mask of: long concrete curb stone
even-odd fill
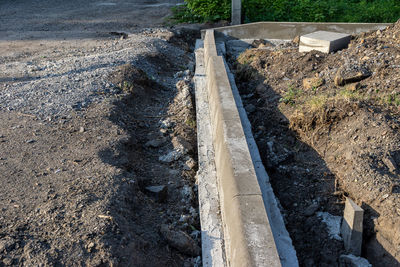
[[[220,209],[220,202],[218,190],[215,163],[214,159],[215,155],[211,135],[211,127],[207,91],[206,84],[204,56],[203,41],[197,40],[195,49],[196,63],[196,69],[194,79],[195,86],[197,133],[198,141],[198,156],[199,168],[197,174],[199,201],[201,228],[202,250],[202,261],[204,267],[213,267],[211,266],[226,267],[226,262],[224,248],[224,244],[221,214]]]
[[[238,25],[215,28],[214,29],[217,39],[263,39],[277,39],[290,40],[297,36],[308,34],[317,31],[328,31],[352,34],[356,34],[372,30],[381,30],[392,24],[384,23],[324,23],[302,22],[256,22],[258,23],[253,23]],[[204,37],[206,30],[202,30],[202,37]]]
[[[204,43],[208,96],[211,121],[213,142],[215,153],[215,161],[224,233],[226,258],[228,266],[282,266],[280,261],[264,204],[261,191],[243,129],[224,63],[223,57],[217,55],[213,31],[207,31],[205,36]]]

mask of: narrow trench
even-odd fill
[[[194,56],[187,52],[182,55],[180,61],[161,52],[142,59],[159,71],[156,81],[133,64],[123,65],[111,78],[114,84],[119,84],[125,95],[114,102],[109,119],[120,127],[127,138],[117,144],[115,151],[103,151],[103,159],[107,159],[109,154],[113,155],[113,163],[121,169],[120,177],[125,183],[111,204],[112,216],[115,220],[111,230],[115,236],[106,236],[118,260],[118,266],[201,266],[200,226],[195,175],[197,170],[197,145],[194,101],[191,80],[192,72],[182,70],[182,66],[188,66]]]
[[[319,154],[312,140],[304,139],[303,136],[290,127],[290,121],[279,108],[279,104],[282,97],[268,83],[268,78],[261,76],[257,71],[248,65],[240,65],[235,60],[229,59],[231,68],[236,74],[235,79],[247,113],[252,126],[252,131],[260,152],[261,157],[268,173],[275,194],[280,203],[280,208],[288,231],[295,247],[300,266],[341,266],[340,260],[342,255],[347,255],[340,232],[345,200],[349,193],[344,190],[341,181],[333,171],[339,171],[329,169],[323,155]],[[382,246],[377,238],[373,219],[380,216],[372,209],[363,204],[364,214],[362,256],[366,258],[376,266],[397,266],[397,261]]]
[[[260,152],[261,157],[268,173],[275,194],[280,204],[281,211],[288,231],[295,247],[300,266],[338,266],[339,255],[345,254],[344,246],[338,232],[330,232],[326,224],[322,220],[328,221],[333,224],[340,225],[341,216],[343,215],[344,203],[343,195],[337,195],[337,185],[335,176],[329,169],[321,156],[310,146],[301,140],[295,132],[289,128],[289,121],[277,108],[261,98],[257,97],[256,82],[246,79],[239,75],[235,77],[237,85],[252,127],[252,131]],[[276,99],[276,106],[280,97],[270,87],[266,93],[268,99]],[[232,69],[235,70],[235,65],[231,64]],[[252,107],[262,107],[256,109]]]

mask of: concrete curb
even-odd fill
[[[317,31],[330,31],[351,34],[355,34],[372,30],[384,29],[386,27],[393,24],[381,23],[382,24],[367,23],[318,23],[296,22],[259,22],[253,23],[239,25],[214,28],[217,39],[223,38],[238,39],[279,39],[290,40],[297,36],[303,35]],[[205,37],[206,30],[202,30],[202,38]]]
[[[204,48],[209,106],[210,112],[213,142],[215,153],[215,162],[225,241],[225,252],[228,266],[282,266],[277,250],[264,204],[263,198],[254,166],[231,87],[223,58],[217,54],[214,36],[214,31],[206,31],[204,43]]]
[[[202,250],[202,261],[204,267],[210,267],[215,266],[222,267],[226,266],[225,252],[222,223],[220,208],[220,202],[217,184],[217,179],[214,159],[215,155],[211,135],[211,128],[205,72],[203,41],[197,40],[195,49],[196,63],[196,69],[194,77],[195,88],[196,106],[197,135],[198,139],[198,156],[199,168],[197,174],[199,202],[201,228]]]
[[[290,267],[298,265],[296,253],[286,228],[267,174],[261,160],[257,146],[252,134],[251,126],[235,83],[234,77],[222,56],[225,52],[224,41],[234,39],[291,39],[296,36],[319,30],[326,30],[344,32],[352,34],[364,31],[381,29],[391,24],[305,23],[264,23],[242,25],[225,27],[202,31],[204,39],[204,69],[206,74],[204,78],[206,82],[207,97],[197,98],[197,89],[196,94],[197,105],[205,106],[200,100],[207,100],[209,123],[209,132],[212,137],[212,143],[209,147],[213,152],[213,158],[202,159],[212,161],[214,180],[217,184],[217,191],[221,216],[218,227],[223,233],[223,244],[217,248],[223,251],[226,258],[223,265],[216,264],[211,266],[278,266]],[[209,253],[204,251],[210,248],[203,244],[203,255]],[[198,135],[202,139],[200,131]],[[212,200],[214,204],[218,201]]]
[[[278,201],[276,198],[271,185],[269,177],[262,162],[257,145],[252,133],[252,129],[235,82],[234,76],[230,71],[225,61],[225,64],[232,90],[236,103],[247,142],[256,173],[259,185],[262,193],[264,204],[267,214],[276,245],[281,263],[283,267],[290,267],[299,266],[298,262],[296,252],[292,244],[292,241],[286,228],[282,215],[278,206]]]

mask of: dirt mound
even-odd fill
[[[298,45],[295,41],[280,46],[250,49],[241,54],[236,62],[232,62],[238,85],[246,106],[252,105],[256,107],[256,112],[249,112],[258,144],[272,179],[274,187],[288,217],[288,225],[302,264],[336,264],[334,252],[328,260],[312,254],[303,240],[311,240],[322,247],[326,242],[309,234],[318,230],[306,217],[299,215],[299,210],[305,210],[313,203],[318,203],[318,210],[327,211],[335,215],[341,215],[343,196],[350,196],[366,210],[364,235],[363,256],[368,258],[375,266],[396,266],[400,260],[400,196],[398,190],[400,184],[398,151],[400,151],[399,119],[400,109],[400,20],[386,29],[354,35],[348,48],[335,53],[327,54],[315,51],[304,53],[298,52]],[[272,114],[266,120],[265,114]]]
[[[134,96],[143,96],[151,93],[153,87],[157,87],[157,83],[148,77],[148,75],[141,69],[134,66],[130,64],[124,64],[126,65],[119,66],[116,71],[110,74],[109,79],[116,86],[126,93],[130,93]]]

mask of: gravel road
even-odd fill
[[[193,57],[179,34],[162,25],[177,1],[84,1],[5,0],[0,2],[0,252],[0,266],[199,266],[199,224],[195,182],[196,164],[196,135],[190,91],[190,73],[187,69],[193,66]],[[162,187],[162,198],[154,190]],[[176,155],[170,160],[163,160],[168,155]],[[143,73],[137,78],[134,73]]]

